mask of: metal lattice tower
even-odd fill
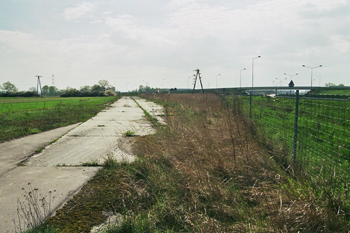
[[[200,70],[198,69],[193,71],[196,71],[195,78],[194,86],[193,89],[193,93],[194,93],[196,85],[197,79],[198,78],[200,82],[202,93],[204,93],[204,91],[201,78],[200,74]]]
[[[37,78],[37,93],[39,96],[39,86],[40,88],[40,96],[42,92],[42,90],[41,84],[40,77],[43,77],[38,75],[36,76]]]

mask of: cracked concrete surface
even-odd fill
[[[27,188],[29,182],[33,188],[38,188],[41,195],[45,196],[51,191],[56,190],[52,209],[58,209],[76,193],[90,179],[95,175],[100,167],[85,167],[81,165],[96,164],[103,164],[106,158],[111,157],[119,161],[133,162],[136,158],[126,148],[132,142],[122,135],[127,131],[131,131],[138,135],[147,135],[155,132],[151,124],[145,117],[143,112],[130,97],[123,97],[106,109],[84,123],[50,131],[0,144],[0,204],[1,208],[0,215],[0,232],[12,232],[14,228],[13,220],[17,217],[17,200],[23,198],[23,188]],[[140,105],[161,122],[162,108],[154,103],[135,97],[135,99]],[[46,146],[39,154],[33,154],[37,149]],[[55,143],[47,144],[58,138]]]

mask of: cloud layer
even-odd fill
[[[1,70],[0,83],[11,81],[21,89],[27,89],[35,84],[34,76],[38,74],[45,76],[43,82],[51,85],[51,76],[55,75],[55,83],[60,89],[68,86],[79,87],[85,85],[91,85],[102,79],[107,79],[120,90],[125,91],[128,82],[129,89],[142,85],[176,87],[186,87],[194,69],[201,68],[205,87],[215,87],[217,81],[219,86],[238,86],[240,69],[244,68],[242,86],[251,86],[251,66],[252,58],[258,55],[262,56],[255,64],[255,85],[271,86],[276,79],[285,79],[284,73],[300,73],[294,82],[298,85],[310,85],[310,70],[302,68],[303,64],[310,66],[322,64],[323,68],[315,72],[316,83],[322,85],[326,82],[344,83],[348,85],[350,53],[350,6],[346,0],[314,0],[310,1],[264,0],[253,0],[241,1],[223,0],[213,1],[183,0],[138,2],[112,1],[84,1],[74,4],[67,0],[60,3],[51,3],[46,21],[33,25],[21,24],[21,19],[14,19],[19,25],[17,29],[0,29],[0,56],[5,62],[0,65]],[[34,4],[30,10],[39,7]]]

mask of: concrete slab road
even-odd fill
[[[81,165],[94,164],[102,164],[106,158],[110,157],[120,160],[133,161],[135,157],[120,149],[119,146],[121,141],[125,142],[122,135],[127,131],[131,131],[138,135],[146,135],[155,132],[151,124],[145,117],[142,111],[130,97],[123,97],[106,109],[102,111],[94,117],[83,124],[75,125],[61,129],[36,135],[29,136],[24,138],[0,144],[0,232],[14,232],[14,221],[17,216],[17,200],[23,201],[24,192],[30,187],[37,188],[41,196],[47,196],[50,191],[54,200],[51,204],[51,210],[57,210],[77,192],[90,179],[95,175],[99,168],[97,167],[84,167]],[[35,150],[46,145],[57,138],[59,138],[56,142],[48,146],[41,152],[32,156]]]
[[[45,146],[65,134],[79,125],[80,124],[75,124],[69,126],[63,127],[56,129],[40,133],[2,143],[0,143],[0,177],[5,173],[17,167],[18,163],[26,159],[36,152],[36,150]]]

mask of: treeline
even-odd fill
[[[0,86],[0,97],[33,97],[40,96],[34,91],[18,91],[17,87],[13,84],[10,82],[6,82],[1,85]]]
[[[139,88],[131,91],[133,93],[152,93],[163,92],[167,92],[170,90],[166,88],[152,88],[148,86],[139,85]],[[177,89],[175,88],[176,89],[171,89],[173,90]]]
[[[341,87],[345,87],[345,85],[341,83],[342,84],[336,85],[335,83],[327,82],[329,83],[325,83],[325,87],[338,87],[336,86]]]
[[[0,92],[0,97],[39,97],[39,96],[36,92],[30,91],[22,91],[18,92],[18,91],[16,92]]]
[[[108,81],[104,80],[100,80],[98,83],[92,86],[83,86],[79,89],[68,87],[64,90],[60,90],[54,86],[50,86],[46,85],[41,88],[42,89],[37,91],[35,87],[30,88],[29,91],[18,91],[17,87],[13,84],[9,82],[6,82],[2,85],[0,85],[0,97],[31,97],[50,96],[73,97],[82,97],[105,96],[115,96],[116,92],[115,87],[111,85]]]
[[[61,95],[61,91],[56,87],[54,86],[50,86],[46,85],[42,87],[41,94],[43,96],[59,96]]]
[[[103,96],[115,96],[116,94],[115,87],[111,85],[108,81],[104,80],[100,80],[98,83],[92,86],[84,86],[79,89],[80,90],[73,88],[68,88],[62,92],[60,96],[63,97],[84,97]]]

